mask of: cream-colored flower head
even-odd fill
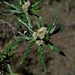
[[[44,42],[43,40],[37,40],[36,43],[39,47],[41,45],[45,43]]]
[[[36,31],[38,32],[34,32],[33,35],[32,35],[35,40],[38,38],[43,39],[44,38],[46,33],[47,33],[47,28],[46,27],[42,27],[38,30]]]
[[[47,28],[45,27],[40,28],[37,32],[37,36],[41,39],[43,39],[44,38],[46,33],[47,33]]]
[[[37,39],[37,33],[35,31],[32,35],[35,40]]]
[[[22,9],[26,9],[27,12],[28,10],[29,5],[30,7],[30,2],[26,2],[22,5]]]
[[[36,31],[38,32],[34,32],[32,35],[35,40],[36,40],[36,44],[39,46],[43,44],[44,44],[43,37],[44,39],[46,32],[47,34],[47,28],[46,27],[42,27],[38,30]],[[39,39],[40,40],[37,39],[38,37]]]

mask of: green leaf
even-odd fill
[[[18,0],[19,7],[20,6],[22,6],[22,0]]]
[[[40,11],[42,8],[43,7],[39,7],[35,8],[36,12]]]
[[[53,50],[53,46],[51,44],[47,44],[48,48],[51,50]]]
[[[10,75],[18,75],[16,73],[12,72],[11,66],[8,64],[7,64],[9,71]]]
[[[0,54],[0,59],[5,58],[7,56],[4,54]]]
[[[53,45],[54,50],[60,54],[66,57],[66,56],[57,46]]]
[[[60,27],[53,32],[52,35],[57,33],[61,31],[66,27],[64,26],[62,26]]]
[[[3,3],[17,10],[20,10],[18,7],[12,4],[7,3],[9,2],[5,2]]]
[[[40,29],[40,25],[38,21],[37,22],[38,29]]]
[[[65,27],[66,26],[61,26],[59,30],[60,31],[62,31]]]
[[[40,27],[43,27],[44,25],[42,17],[40,15],[39,19],[39,23]]]
[[[21,27],[21,23],[19,22],[18,21],[16,28],[17,30]]]
[[[42,17],[40,15],[39,19],[39,23],[37,20],[37,24],[38,28],[39,29],[44,26]]]
[[[4,53],[0,52],[0,62],[4,61],[3,60],[3,58],[6,58],[6,55]]]
[[[38,6],[42,3],[43,0],[40,0],[38,1],[30,7],[34,8]]]
[[[48,28],[48,33],[52,34],[55,28],[55,25],[58,18],[59,12],[59,10],[58,10],[52,22]]]
[[[34,43],[34,42],[35,41],[31,42],[27,49],[24,53],[21,59],[20,65],[21,64],[23,63],[25,59],[28,55],[30,51],[30,50],[32,47]]]
[[[25,9],[23,10],[25,15],[28,22],[28,26],[31,28],[33,28],[32,23],[31,25],[31,21],[27,11]]]
[[[53,49],[57,52],[60,53],[61,50],[57,47],[58,46],[53,45]]]
[[[35,9],[33,8],[31,8],[30,11],[31,12],[33,13],[38,12],[43,8],[41,7]]]
[[[8,52],[17,47],[20,42],[24,41],[24,39],[21,39],[16,42],[8,45],[9,46],[4,47],[4,49],[6,52],[6,54],[10,53]]]
[[[54,50],[60,54],[66,57],[66,56],[58,47],[51,43],[49,43],[46,45],[50,48],[48,49]]]
[[[20,40],[24,40],[22,39],[27,40],[31,40],[33,38],[28,36],[24,35],[26,36],[18,36],[12,37]]]
[[[8,9],[10,10],[5,10],[13,13],[17,13],[18,14],[23,12],[19,10],[12,10]]]
[[[50,48],[48,49],[54,50],[59,53],[60,53],[60,49],[58,47],[51,43],[49,43],[46,45]]]
[[[26,25],[28,24],[23,21],[18,17],[17,16],[17,20],[21,23],[24,25],[22,26],[25,26],[32,34],[33,32],[33,30],[29,27],[31,26]]]
[[[46,67],[43,54],[43,47],[41,46],[39,46],[38,53],[39,53],[40,61],[44,69],[44,71],[46,71]]]
[[[50,31],[49,33],[52,34],[54,31],[56,27],[57,26],[53,26]]]

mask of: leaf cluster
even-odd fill
[[[9,58],[9,55],[11,54],[9,54],[11,50],[12,50],[17,47],[20,43],[24,41],[29,42],[29,46],[28,47],[25,51],[21,59],[21,63],[20,61],[21,65],[23,63],[25,59],[28,55],[32,47],[36,41],[33,37],[32,35],[34,32],[34,30],[31,19],[30,20],[30,15],[33,15],[37,17],[39,21],[37,23],[38,29],[42,28],[40,27],[44,27],[43,18],[41,16],[37,16],[33,13],[35,12],[39,10],[41,10],[36,6],[39,6],[43,0],[39,0],[34,4],[32,4],[29,8],[27,12],[26,9],[22,9],[22,6],[23,4],[21,0],[18,0],[18,5],[8,4],[10,3],[4,2],[4,3],[12,8],[7,11],[11,12],[15,14],[18,14],[18,16],[16,16],[16,18],[18,22],[18,24],[20,24],[24,26],[27,30],[28,34],[26,34],[22,36],[22,35],[12,37],[17,39],[17,41],[15,42],[10,44],[6,47],[4,48],[5,52],[6,53],[0,54],[0,62],[2,62],[1,58],[2,59],[7,58],[7,54]],[[51,23],[47,29],[47,35],[46,33],[44,40],[43,38],[44,44],[48,46],[50,50],[54,50],[60,54],[64,56],[66,56],[57,46],[50,42],[50,36],[55,34],[59,32],[64,29],[64,26],[62,26],[57,29],[56,28],[56,23],[58,18],[59,12],[59,10],[58,10],[54,18]],[[38,48],[38,52],[40,60],[41,63],[45,71],[46,71],[46,67],[43,54],[43,47],[41,44]]]

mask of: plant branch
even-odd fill
[[[9,23],[1,19],[0,18],[0,22],[1,22],[8,25],[12,30],[12,31],[15,36],[15,32],[13,31],[15,31],[19,34],[23,36],[25,35],[23,34],[19,31],[18,31],[12,26],[13,25]]]

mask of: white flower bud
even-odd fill
[[[32,35],[35,40],[37,39],[37,33],[35,31]]]
[[[22,9],[26,9],[28,12],[28,7],[30,6],[30,2],[26,2],[22,5]]]
[[[45,38],[44,37],[44,34],[43,33],[41,34],[37,33],[37,36],[41,39]]]
[[[28,33],[26,32],[28,31],[24,31],[24,34]]]
[[[46,31],[48,29],[46,27],[42,27],[37,31],[39,32]]]
[[[45,43],[44,42],[42,39],[46,36],[44,35],[47,34],[47,28],[46,27],[42,27],[38,30],[37,31],[36,33],[35,31],[32,35],[35,40],[36,40],[36,44],[39,46]],[[39,38],[39,40],[36,39]]]
[[[40,45],[44,44],[44,41],[42,40],[38,40],[37,39],[36,44],[40,46]]]
[[[45,27],[43,27],[41,28],[37,31],[37,36],[41,39],[43,39],[44,38],[46,33],[48,32],[46,30],[48,29]]]

